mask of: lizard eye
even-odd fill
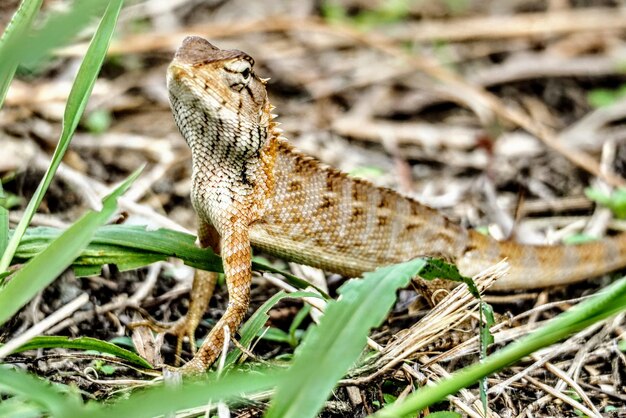
[[[246,60],[238,60],[226,63],[225,68],[224,68],[227,72],[232,74],[232,78],[233,82],[237,84],[241,83],[244,84],[249,82],[252,72],[252,68],[251,63]]]

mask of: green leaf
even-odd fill
[[[486,350],[487,346],[493,343],[494,341],[492,334],[490,332],[490,328],[496,323],[492,306],[482,300],[480,304],[481,314],[481,347]],[[486,351],[482,352],[486,353]]]
[[[374,272],[365,274],[363,280],[350,280],[339,289],[340,296],[337,301],[330,301],[318,326],[310,330],[296,353],[293,364],[287,372],[286,379],[277,386],[276,394],[266,415],[267,418],[314,417],[321,409],[337,381],[343,376],[360,355],[366,343],[367,335],[371,328],[380,324],[395,301],[396,290],[407,285],[411,278],[419,274],[426,263],[422,258],[405,263],[379,269]]]
[[[597,188],[585,188],[585,194],[589,199],[609,208],[619,219],[626,219],[626,189],[622,188],[613,190],[610,196],[607,195]]]
[[[48,14],[40,27],[35,30],[30,30],[27,36],[21,36],[18,41],[8,44],[4,55],[13,62],[19,63],[31,68],[35,66],[40,60],[48,55],[54,49],[65,45],[70,42],[73,37],[93,22],[95,18],[101,16],[107,5],[116,7],[118,0],[92,0],[88,1],[74,0],[65,10]]]
[[[168,416],[168,411],[174,412],[179,410],[202,407],[210,403],[215,404],[219,401],[239,398],[248,394],[252,394],[271,389],[282,381],[284,373],[271,370],[256,371],[250,370],[244,372],[230,372],[216,380],[215,374],[201,381],[184,382],[180,387],[166,386],[161,385],[132,393],[129,397],[108,406],[92,405],[90,409],[81,414],[78,418],[101,418],[118,417],[151,418],[157,416]],[[68,417],[73,415],[63,415]]]
[[[568,245],[578,245],[598,240],[598,238],[593,236],[582,233],[578,233],[567,237],[562,240],[563,244]]]
[[[359,178],[370,179],[379,178],[387,172],[379,167],[370,167],[366,166],[364,167],[357,167],[349,171],[348,174],[349,176]]]
[[[23,418],[41,418],[44,414],[41,407],[25,399],[13,397],[0,402],[0,417]]]
[[[2,190],[2,186],[0,183],[0,208],[7,209],[7,210],[20,205],[22,200],[20,197],[10,193],[4,192],[4,196]]]
[[[280,291],[269,299],[259,307],[245,324],[240,328],[239,333],[241,337],[239,341],[243,347],[249,348],[253,340],[265,326],[266,323],[269,318],[268,312],[276,303],[285,298],[293,298],[312,297],[321,298],[318,294],[311,292],[294,292],[290,294]],[[225,363],[225,367],[232,366],[242,354],[240,348],[234,348],[227,356]]]
[[[622,98],[626,95],[626,91],[624,88],[626,85],[624,85],[617,89],[603,89],[603,88],[591,90],[587,95],[587,101],[591,106],[596,108],[609,106],[613,104]]]
[[[0,272],[4,272],[8,267],[23,235],[34,214],[39,206],[66,151],[86,105],[103,62],[113,33],[122,4],[123,0],[111,0],[92,39],[69,94],[64,114],[61,135],[50,164],[41,182],[36,190],[12,236],[0,260]],[[84,8],[86,4],[93,9],[97,5],[92,2],[81,1],[74,5],[78,8]]]
[[[220,257],[216,255],[209,249],[200,249],[195,244],[195,236],[181,232],[165,229],[148,231],[145,226],[121,225],[105,225],[98,229],[89,245],[83,250],[78,258],[73,262],[72,266],[78,276],[85,276],[99,274],[103,265],[116,264],[121,271],[145,266],[157,261],[165,260],[169,257],[177,257],[184,261],[187,265],[209,271],[222,272],[222,262]],[[15,254],[15,262],[27,260],[35,256],[45,249],[50,242],[58,237],[61,233],[60,229],[44,227],[28,228]],[[289,283],[298,288],[303,289],[313,285],[300,278],[267,265],[257,262],[253,262],[254,270],[274,272],[283,275]],[[325,296],[322,290],[317,290]]]
[[[469,292],[476,298],[480,300],[480,293],[472,279],[462,276],[456,266],[439,259],[427,259],[427,263],[420,273],[420,277],[426,280],[443,279],[467,284]]]
[[[298,328],[302,322],[309,314],[311,309],[311,305],[305,305],[298,313],[295,317],[290,326],[289,331],[289,338],[288,342],[294,349],[298,343],[298,339],[297,334]]]
[[[462,416],[461,414],[451,411],[439,411],[432,413],[428,414],[428,418],[461,418]]]
[[[136,354],[111,343],[97,339],[88,337],[82,337],[73,339],[63,336],[41,336],[34,338],[26,344],[16,349],[13,353],[23,352],[24,351],[43,348],[58,348],[88,350],[93,350],[102,353],[107,353],[127,361],[136,366],[146,368],[153,368],[147,361]]]
[[[3,60],[0,64],[0,108],[2,108],[9,86],[13,78],[19,62],[18,58],[11,53],[26,36],[31,26],[34,19],[42,4],[42,0],[23,0],[10,21],[7,25],[4,32],[0,38],[0,56]]]
[[[3,254],[5,251],[8,243],[9,235],[9,214],[8,210],[4,206],[0,205],[0,254]],[[0,201],[5,198],[5,194],[3,188],[1,180],[0,182]],[[0,283],[2,282],[2,278],[0,278]]]
[[[7,394],[17,395],[25,398],[50,412],[50,415],[57,417],[74,417],[78,414],[82,406],[82,402],[79,396],[74,392],[61,389],[58,385],[53,385],[43,380],[25,373],[16,371],[4,366],[0,366],[0,392]]]
[[[278,328],[273,327],[269,327],[266,331],[264,330],[257,334],[261,339],[281,343],[285,343],[289,344],[291,341],[291,336],[286,332]]]
[[[63,272],[90,242],[98,227],[107,222],[115,211],[118,197],[127,190],[130,185],[142,171],[137,170],[108,196],[103,201],[103,209],[99,212],[90,211],[52,242],[40,253],[34,257],[13,275],[12,279],[0,291],[0,325],[4,323],[39,292],[51,283],[57,276]]]
[[[110,111],[101,109],[93,111],[89,114],[84,122],[85,127],[92,133],[102,133],[108,130],[111,124],[113,119]]]

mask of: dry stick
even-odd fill
[[[397,29],[394,41],[409,40],[414,42],[453,41],[473,39],[509,38],[563,34],[577,32],[605,32],[609,30],[621,30],[626,28],[626,18],[623,12],[615,8],[587,8],[583,9],[556,12],[519,14],[514,16],[478,17],[451,19],[438,23],[425,21],[415,24],[404,36]],[[291,17],[281,17],[277,16],[270,19],[257,20],[240,22],[214,23],[210,26],[199,25],[168,32],[141,34],[126,37],[112,43],[107,53],[114,55],[141,53],[164,49],[173,50],[179,45],[183,38],[191,33],[201,34],[211,38],[225,38],[252,32],[265,32],[303,29],[319,31],[333,33],[338,25],[329,26],[321,19],[315,18],[295,19]],[[60,56],[83,56],[87,47],[86,42],[57,50]],[[324,30],[319,30],[319,26],[325,26]],[[404,22],[402,27],[408,26]]]
[[[472,109],[483,122],[487,122],[489,118],[483,111],[487,109],[504,120],[515,124],[541,140],[546,145],[562,155],[576,165],[615,186],[621,186],[626,185],[624,179],[611,173],[603,174],[596,160],[588,154],[568,147],[558,140],[556,133],[551,129],[536,123],[523,112],[507,106],[496,96],[480,88],[467,83],[460,77],[431,60],[410,55],[390,42],[388,38],[362,34],[351,31],[347,31],[349,35],[355,36],[359,40],[367,45],[396,57],[404,57],[415,68],[446,84],[450,88],[457,91],[457,97]]]
[[[595,406],[584,390],[580,386],[580,385],[569,376],[561,369],[554,365],[548,362],[544,363],[544,367],[556,376],[561,379],[565,382],[574,390],[596,415],[600,416],[601,415],[599,411]],[[531,356],[534,360],[538,361],[541,359],[537,356],[533,354]]]
[[[607,320],[605,320],[595,324],[590,327],[595,329],[600,328],[596,334],[587,339],[582,347],[577,351],[567,372],[569,376],[576,380],[578,377],[583,364],[589,361],[587,354],[591,351],[592,347],[596,347],[609,333],[609,325]],[[565,383],[564,381],[559,381],[556,386],[556,390],[563,390]]]
[[[626,26],[626,14],[622,8],[585,8],[535,13],[524,13],[508,16],[501,15],[459,18],[442,21],[422,21],[418,23],[405,23],[395,28],[388,29],[394,38],[401,40],[422,41],[462,41],[484,39],[523,38],[537,36],[553,36],[559,34],[586,32],[605,32],[611,30],[623,30]]]
[[[485,87],[515,82],[530,79],[553,77],[597,77],[621,74],[620,66],[624,59],[624,55],[605,57],[582,57],[570,58],[558,56],[552,56],[545,53],[526,53],[510,59],[501,64],[492,65],[486,68],[479,69],[472,75],[468,77],[471,83]]]
[[[573,343],[572,341],[586,338],[589,335],[597,331],[598,324],[594,324],[589,328],[583,330],[561,344],[543,349],[535,353],[539,360],[507,379],[492,387],[488,391],[488,393],[501,393],[510,387],[515,382],[527,377],[531,372],[543,366],[545,363],[569,350],[569,348],[573,346],[578,347],[578,344]],[[547,351],[547,354],[542,353]]]
[[[557,390],[527,375],[524,379],[541,389],[547,393],[559,399],[565,403],[582,412],[588,416],[601,418],[602,415],[591,410],[579,402]]]
[[[548,394],[533,402],[529,405],[525,406],[522,410],[516,417],[517,418],[523,418],[534,417],[534,416],[531,411],[538,409],[539,405],[543,405],[544,403],[549,401],[553,399],[553,397],[552,396]]]
[[[518,339],[543,326],[548,320],[539,323],[531,324],[527,323],[523,325],[512,328],[505,328],[507,323],[515,323],[519,322],[524,318],[529,317],[537,313],[583,301],[591,297],[592,295],[569,299],[551,302],[538,306],[534,307],[515,316],[507,321],[496,324],[490,330],[493,335],[496,344],[501,344],[509,341]],[[475,346],[480,336],[475,336],[460,344],[447,352],[440,354],[431,361],[451,361],[460,357],[469,355],[475,353],[477,349]],[[584,330],[571,338],[582,339],[586,337],[588,331]],[[536,293],[532,300],[536,299]],[[493,391],[492,387],[489,391]]]
[[[78,313],[72,317],[66,319],[48,330],[48,334],[54,334],[70,326],[92,318],[96,314],[101,315],[108,312],[138,305],[140,301],[144,299],[154,286],[159,274],[162,269],[163,262],[159,262],[150,267],[146,278],[141,285],[131,297],[123,296],[111,302],[101,306],[95,306],[93,310]]]
[[[0,347],[0,359],[4,358],[16,349],[35,337],[42,334],[49,328],[71,314],[89,301],[89,295],[84,293],[79,296],[53,313],[34,325],[28,330],[19,336],[7,342],[7,343]]]
[[[102,314],[114,310],[129,306],[128,300],[127,296],[122,296],[114,301],[101,306],[95,306],[93,310],[85,311],[76,313],[75,315],[64,320],[48,330],[48,334],[53,334],[57,333],[61,330],[73,325],[92,318],[96,314]]]
[[[473,394],[469,390],[464,388],[459,391],[458,394],[463,397],[464,403],[456,396],[449,396],[448,399],[455,405],[464,411],[468,416],[484,418],[482,402]],[[427,358],[426,356],[423,356],[418,360],[424,365],[430,364],[431,369],[436,375],[437,379],[447,379],[451,377],[451,373],[438,364],[432,364],[432,360]],[[488,408],[487,417],[498,416]],[[468,403],[472,404],[474,409],[470,409],[471,407]]]

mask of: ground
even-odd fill
[[[586,187],[605,194],[623,184],[626,164],[626,73],[626,19],[620,2],[604,1],[363,1],[355,0],[246,2],[237,0],[210,2],[189,0],[176,2],[130,2],[123,12],[110,53],[70,149],[32,225],[63,227],[74,221],[112,186],[144,163],[148,166],[127,195],[122,222],[195,231],[195,216],[189,200],[190,154],[170,115],[164,73],[176,47],[187,34],[203,35],[220,47],[241,49],[255,58],[257,75],[271,78],[267,86],[286,136],[300,149],[351,174],[396,189],[438,209],[465,226],[528,243],[551,243],[609,235],[626,228],[606,207],[596,205],[585,194]],[[555,391],[604,416],[626,416],[626,356],[618,348],[626,323],[622,313],[489,378],[489,404],[495,416],[577,416],[581,411],[555,396]],[[193,271],[174,259],[147,268],[123,272],[110,265],[97,276],[77,279],[70,269],[39,295],[2,329],[1,339],[7,341],[86,291],[90,299],[79,310],[45,332],[53,335],[88,336],[132,346],[128,324],[146,313],[162,321],[173,321],[185,314]],[[20,70],[0,114],[0,173],[5,191],[20,198],[9,219],[14,226],[43,174],[60,133],[64,103],[85,47],[77,40],[36,69]],[[597,278],[564,288],[486,296],[496,311],[512,319],[494,334],[499,343],[514,339],[620,276],[616,274]],[[413,376],[397,365],[384,374],[358,384],[349,381],[335,391],[322,416],[364,416],[390,397],[399,395],[413,378],[439,373],[428,359],[451,348],[443,334],[437,344],[413,356]],[[94,358],[58,349],[7,358],[52,381],[74,382],[88,398],[105,399],[117,388],[115,381],[147,377],[121,366],[93,378]],[[384,347],[429,310],[411,287],[402,291],[386,322],[371,337]],[[287,330],[303,305],[301,301],[280,302],[270,313],[269,326]],[[202,338],[226,308],[226,287],[220,285],[196,337]],[[258,275],[253,283],[251,313],[278,290],[273,283]],[[289,345],[263,338],[254,348],[254,355],[268,360],[293,350]],[[436,366],[450,372],[478,360],[475,348],[445,357]],[[466,412],[478,394],[475,388],[435,407]],[[273,264],[308,279],[321,275],[271,258]],[[167,336],[160,350],[166,362],[173,363],[174,340]],[[233,412],[234,416],[257,416],[264,406],[255,403]],[[331,295],[343,281],[337,275],[327,275]],[[1,25],[15,5],[0,6]],[[46,1],[43,8],[53,10],[64,2]],[[304,330],[312,322],[307,317],[299,327]],[[574,381],[565,384],[561,372]]]

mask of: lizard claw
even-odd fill
[[[183,343],[186,338],[189,343],[191,353],[195,356],[196,351],[195,336],[195,332],[207,308],[217,280],[217,274],[212,272],[207,272],[200,270],[196,270],[194,277],[193,285],[190,297],[189,309],[186,315],[175,322],[171,323],[165,323],[157,321],[152,318],[143,321],[135,322],[129,325],[133,329],[141,326],[145,326],[158,333],[167,333],[175,336],[177,340],[175,352],[175,366],[179,365],[181,357]]]
[[[175,365],[179,365],[184,341],[187,339],[191,353],[194,355],[197,349],[195,342],[195,331],[200,321],[187,315],[174,322],[168,323],[158,321],[153,318],[149,318],[142,321],[136,321],[129,324],[129,328],[134,329],[142,327],[147,327],[152,331],[158,333],[163,333],[173,335],[176,337],[175,359]]]

